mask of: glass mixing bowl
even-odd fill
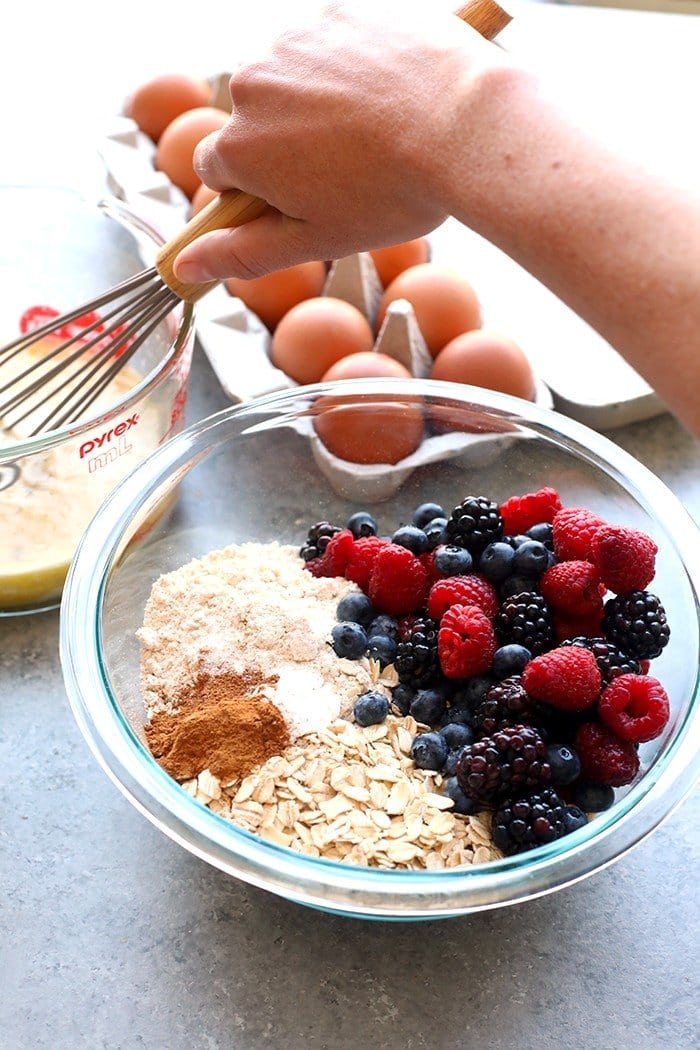
[[[0,528],[4,537],[0,553],[0,615],[15,615],[58,606],[68,566],[84,528],[107,493],[149,453],[181,427],[194,340],[191,309],[178,308],[160,323],[112,384],[84,414],[81,422],[32,437],[30,425],[0,429]],[[161,239],[157,231],[114,199],[93,204],[71,189],[33,186],[0,186],[0,267],[4,290],[0,306],[0,347],[18,337],[24,312],[46,307],[65,314],[150,265]],[[7,369],[14,363],[0,363],[0,388],[8,381]]]
[[[548,893],[580,880],[620,857],[656,827],[689,792],[698,773],[700,540],[698,529],[669,490],[644,467],[604,437],[549,410],[496,393],[432,381],[373,380],[321,385],[280,393],[221,412],[192,426],[155,452],[108,496],[81,540],[64,592],[61,616],[61,655],[68,695],[79,726],[102,767],[140,812],[186,849],[233,876],[303,904],[351,916],[400,919],[439,918],[503,906]],[[302,545],[309,525],[323,519],[342,522],[361,507],[377,516],[381,533],[409,519],[414,507],[428,501],[455,506],[466,494],[488,495],[497,501],[547,485],[557,488],[565,505],[589,507],[607,520],[639,528],[651,535],[659,547],[653,590],[665,604],[671,629],[670,642],[652,666],[671,699],[671,718],[661,737],[640,747],[641,775],[618,793],[614,805],[577,831],[524,854],[467,868],[436,872],[381,870],[308,857],[245,832],[196,801],[161,769],[144,743],[145,712],[140,687],[138,630],[153,581],[192,559],[233,543],[276,540]],[[414,456],[394,466],[355,467],[324,457],[312,436],[313,419],[330,403],[364,413],[379,400],[398,427],[405,409],[414,412],[418,397],[432,433]],[[167,516],[160,509],[175,500]]]

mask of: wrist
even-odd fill
[[[447,162],[443,182],[438,191],[445,210],[469,227],[497,243],[505,236],[512,222],[514,180],[524,178],[534,181],[542,112],[538,81],[530,71],[517,66],[504,52],[502,58],[470,67],[459,82],[452,104],[445,145]]]

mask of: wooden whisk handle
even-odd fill
[[[194,303],[214,287],[218,282],[186,284],[178,280],[173,271],[173,264],[177,255],[185,246],[204,234],[218,229],[233,228],[243,225],[260,216],[268,205],[262,200],[236,189],[231,189],[220,194],[191,219],[177,235],[161,247],[156,259],[156,266],[163,281],[184,301]],[[511,20],[511,16],[494,0],[467,0],[454,12],[457,16],[470,25],[487,39],[493,39]]]

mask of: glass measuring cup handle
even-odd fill
[[[21,473],[18,463],[14,462],[0,464],[0,491],[8,489],[18,481]]]

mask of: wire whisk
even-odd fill
[[[179,303],[195,303],[218,282],[185,285],[175,277],[171,267],[175,257],[186,244],[208,231],[241,225],[260,215],[268,207],[263,201],[237,190],[224,192],[193,218],[178,235],[160,248],[155,264],[69,312],[53,318],[0,348],[0,422],[7,431],[27,422],[27,436],[31,437],[75,423],[84,414]],[[47,352],[42,349],[41,342],[50,338],[55,343]]]
[[[261,215],[269,207],[264,201],[234,188],[219,195],[186,224],[182,231],[159,250],[154,266],[117,285],[100,296],[54,319],[0,348],[0,426],[6,431],[28,422],[30,438],[77,422],[179,302],[194,303],[216,285],[217,281],[188,285],[178,280],[173,271],[173,262],[182,248],[206,232],[243,225]],[[468,0],[454,13],[490,40],[512,19],[494,0]],[[39,341],[58,336],[58,344],[45,353]],[[65,339],[59,334],[73,323]]]

